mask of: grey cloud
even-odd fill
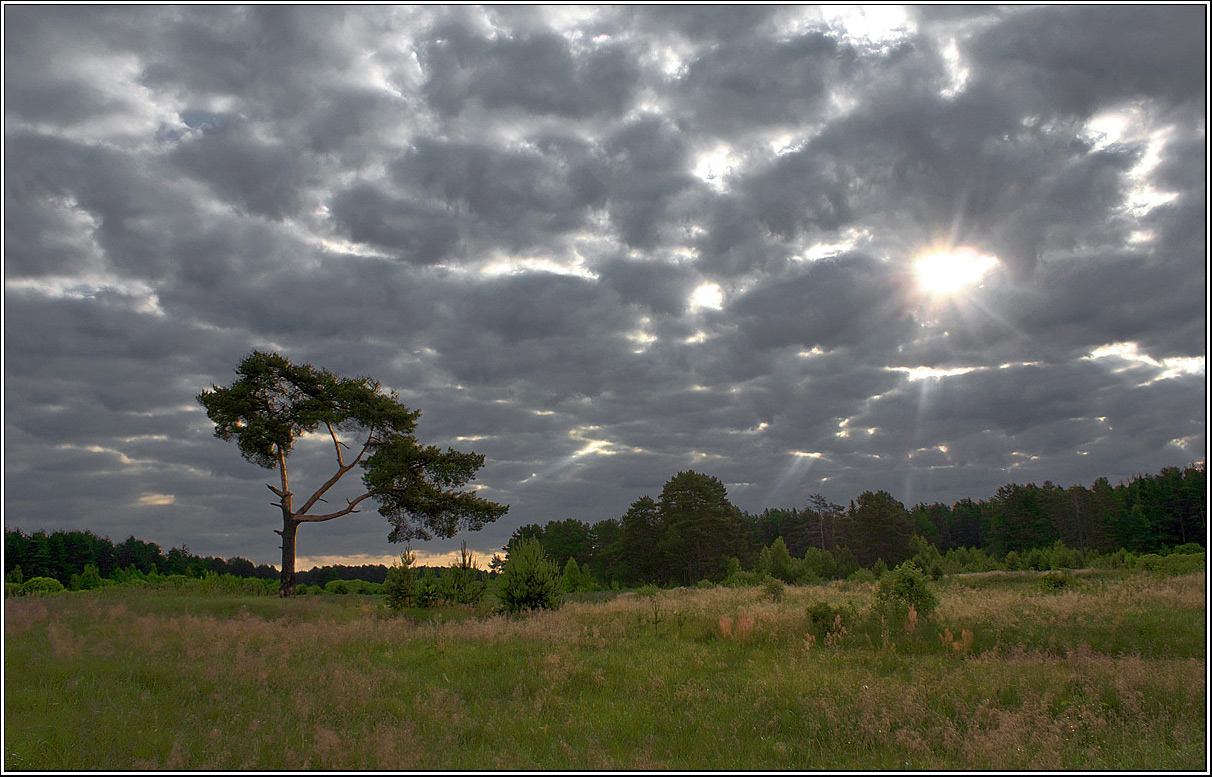
[[[612,222],[627,245],[637,248],[654,248],[665,231],[671,228],[664,223],[676,213],[675,198],[694,184],[688,170],[688,149],[682,136],[673,125],[659,117],[649,115],[627,123],[605,140],[604,151],[610,164],[610,193],[607,207]]]
[[[688,5],[657,5],[628,6],[622,11],[631,17],[632,24],[641,29],[655,29],[662,33],[680,35],[695,41],[709,42],[730,40],[752,34],[777,17],[780,11],[776,7],[752,4],[711,7]]]
[[[455,250],[459,240],[458,218],[448,210],[392,197],[371,184],[358,184],[335,195],[329,206],[333,219],[354,241],[366,243],[388,250],[408,262],[428,266],[443,261]]]
[[[583,119],[598,114],[620,114],[628,108],[640,77],[626,50],[618,45],[603,45],[582,56],[574,56],[566,39],[554,33],[528,32],[489,40],[452,21],[432,30],[432,37],[420,47],[419,56],[426,78],[424,90],[431,105],[443,115],[458,115],[471,100],[491,109],[516,109],[541,114]]]
[[[1142,5],[1119,6],[1073,6],[1031,9],[1008,16],[1003,22],[980,33],[964,47],[973,58],[975,79],[996,82],[1005,96],[1020,103],[1027,110],[1057,111],[1087,117],[1101,107],[1134,98],[1149,98],[1167,105],[1202,100],[1206,92],[1206,69],[1203,57],[1196,54],[1206,49],[1206,10],[1195,6],[1158,8]]]
[[[86,221],[80,227],[95,243],[104,259],[104,266],[126,276],[159,279],[168,271],[168,247],[174,230],[190,219],[192,205],[176,184],[157,176],[155,165],[119,150],[40,135],[13,132],[6,140],[6,192],[28,204],[54,201],[61,210],[66,204]],[[42,274],[32,259],[19,265],[31,274]],[[46,234],[43,239],[55,242],[55,236]]]
[[[740,325],[755,348],[798,346],[805,350],[817,347],[827,350],[840,346],[851,346],[861,343],[866,349],[882,342],[897,342],[913,331],[913,323],[906,305],[905,282],[876,261],[859,254],[811,263],[797,276],[778,279],[751,291],[736,302],[733,310],[740,320]]]
[[[195,136],[183,138],[170,155],[173,162],[186,172],[209,183],[218,195],[250,213],[280,219],[295,214],[303,204],[302,194],[313,174],[307,159],[283,146],[261,141],[254,137],[245,123],[238,116],[212,116],[202,124],[202,131]]]
[[[421,193],[440,200],[459,211],[465,210],[479,221],[471,228],[514,247],[523,247],[546,240],[550,236],[583,226],[589,209],[602,203],[605,192],[603,166],[583,143],[555,138],[542,138],[535,150],[503,151],[481,145],[446,143],[421,140],[391,166],[394,179],[405,191]]]
[[[831,89],[844,79],[844,73],[853,66],[857,57],[853,50],[824,33],[813,31],[772,46],[768,39],[746,39],[717,46],[690,62],[674,87],[676,93],[683,94],[696,126],[726,135],[754,127],[772,128],[819,121]]]
[[[677,316],[685,311],[691,293],[695,285],[695,276],[686,267],[665,262],[648,260],[633,260],[618,258],[598,267],[598,272],[602,283],[614,290],[623,301],[638,303],[654,313],[669,316]]]
[[[838,165],[808,149],[783,155],[763,170],[747,178],[742,185],[747,207],[769,231],[784,240],[790,240],[803,232],[811,230],[833,232],[855,219],[849,202],[850,176]]]
[[[287,6],[199,6],[158,10],[152,18],[161,28],[149,36],[140,81],[150,88],[178,87],[200,96],[238,95],[247,102],[257,98],[279,101],[274,109],[290,114],[305,106],[291,102],[310,91],[309,82],[313,73],[330,71],[349,63],[350,55],[339,32],[347,9],[336,7],[299,8]]]

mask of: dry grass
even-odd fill
[[[12,600],[5,606],[7,769],[405,770],[916,769],[1045,770],[1200,767],[1205,724],[1205,656],[1185,656],[1162,645],[1153,654],[1098,651],[1105,637],[1167,607],[1189,615],[1186,628],[1203,630],[1203,574],[1169,579],[1138,577],[1046,595],[1025,589],[943,587],[936,615],[882,625],[872,613],[873,587],[844,584],[788,588],[785,600],[774,604],[757,589],[672,590],[647,598],[629,594],[598,604],[576,603],[521,619],[500,616],[435,624],[385,617],[368,602],[338,609],[330,602],[281,602],[274,617],[256,617],[246,609],[222,616],[170,611],[162,602],[119,593]],[[819,601],[843,610],[819,642],[808,631],[806,607]],[[1036,630],[1057,632],[1055,645],[1035,638]],[[1032,638],[1020,644],[1006,641],[1020,632]]]

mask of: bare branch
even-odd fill
[[[334,428],[330,422],[325,422],[327,428],[333,441],[336,452],[336,455],[339,467],[343,469],[345,466],[341,449],[342,444],[336,436]]]
[[[336,473],[317,490],[297,512],[296,516],[303,516],[322,498],[325,493],[360,462],[362,458],[369,449],[374,438],[374,431],[372,427],[368,435],[367,441],[355,459],[348,464],[342,464]],[[340,451],[338,447],[338,460],[341,461]]]
[[[359,503],[373,495],[373,492],[368,492],[352,500],[347,500],[348,504],[346,508],[333,513],[317,516],[306,516],[295,514],[294,519],[300,522],[321,522],[326,521],[352,513],[359,512],[356,507]]]
[[[274,493],[280,497],[282,497],[285,495],[283,491],[269,484],[265,484],[267,488],[268,488]]]

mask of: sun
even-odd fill
[[[995,257],[981,254],[973,248],[961,247],[955,249],[945,250],[928,253],[915,260],[913,264],[920,286],[925,291],[935,296],[944,296],[952,294],[979,281],[988,271],[999,263]]]

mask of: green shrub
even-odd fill
[[[763,569],[772,577],[785,583],[794,582],[795,570],[793,562],[783,538],[779,535],[769,547],[768,567]]]
[[[348,581],[338,579],[327,581],[324,587],[324,592],[332,594],[346,595],[350,593],[350,586]]]
[[[428,608],[433,606],[441,597],[440,579],[433,572],[427,570],[418,577],[414,590],[413,601],[413,606],[421,608]]]
[[[870,583],[875,582],[876,578],[872,570],[864,568],[859,568],[851,573],[846,579],[851,582],[862,583]]]
[[[93,590],[103,587],[106,581],[101,576],[98,567],[93,563],[87,563],[84,568],[77,583],[76,590]]]
[[[811,581],[814,577],[822,580],[835,579],[837,571],[837,564],[832,554],[828,551],[813,547],[808,547],[802,560],[802,568],[805,581]]]
[[[881,579],[877,587],[876,596],[877,608],[883,610],[907,610],[911,607],[915,609],[918,615],[924,617],[930,614],[938,606],[938,598],[924,572],[912,562],[904,562]]]
[[[64,586],[56,579],[47,577],[34,577],[24,582],[21,587],[21,595],[60,593],[65,590]]]
[[[766,579],[762,586],[763,595],[767,598],[776,603],[781,602],[785,598],[786,592],[784,583],[779,579],[771,577]]]
[[[881,558],[877,558],[871,569],[872,574],[877,581],[884,577],[888,570],[886,562]]]
[[[1136,565],[1138,569],[1150,571],[1158,571],[1161,567],[1163,557],[1154,553],[1150,553],[1138,557]]]
[[[921,535],[914,535],[909,542],[910,550],[914,554],[910,559],[920,568],[929,572],[931,579],[938,580],[942,575],[942,556],[938,548]]]
[[[414,567],[415,561],[415,553],[407,546],[405,550],[401,555],[399,563],[393,565],[388,569],[383,585],[387,606],[394,612],[398,612],[403,609],[413,605],[417,584],[417,575]]]
[[[739,568],[739,562],[737,562],[737,567],[735,571],[730,571],[723,582],[726,587],[735,588],[741,588],[753,586],[761,582],[764,576],[761,572],[756,570],[750,571],[745,571]],[[731,559],[729,565],[729,569],[732,569]]]
[[[5,576],[5,582],[17,584],[18,586],[24,582],[23,572],[21,567],[18,565]]]
[[[1205,548],[1201,544],[1191,542],[1176,546],[1170,551],[1170,555],[1180,555],[1201,554],[1205,553]]]
[[[1091,565],[1097,568],[1104,569],[1136,569],[1137,555],[1124,548],[1120,548],[1111,553],[1101,555],[1091,560]]]
[[[815,602],[807,607],[806,613],[808,620],[808,630],[819,638],[823,638],[836,629],[835,625],[842,623],[840,619],[851,620],[854,612],[848,608],[835,607],[823,602]]]
[[[5,582],[5,597],[7,598],[21,595],[21,584],[13,582]]]
[[[1063,591],[1071,588],[1076,585],[1076,580],[1067,571],[1063,570],[1045,572],[1040,578],[1039,583],[1040,590],[1045,593],[1054,593]]]
[[[1206,555],[1202,552],[1189,554],[1174,554],[1164,557],[1160,566],[1160,570],[1169,574],[1184,574],[1205,569],[1206,563]]]
[[[465,540],[462,544],[459,557],[449,569],[445,570],[438,582],[440,595],[447,602],[458,604],[474,604],[482,600],[487,588],[485,583],[479,579],[479,571],[473,554],[469,552]]]
[[[546,558],[542,545],[537,539],[524,538],[517,543],[510,554],[504,568],[498,598],[504,610],[511,613],[519,613],[526,610],[543,608],[556,609],[562,604],[562,577],[556,563]]]

